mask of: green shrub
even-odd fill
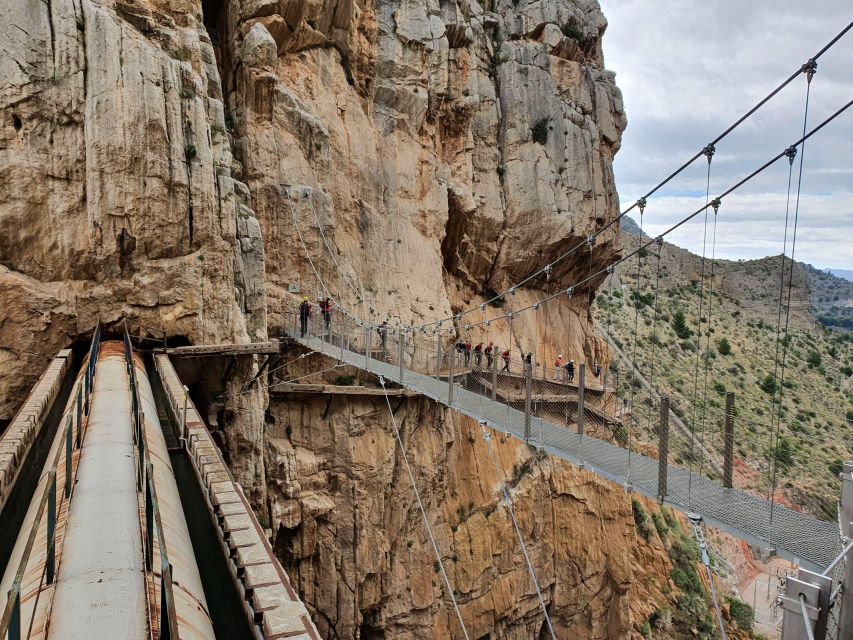
[[[672,325],[673,329],[678,337],[680,339],[684,340],[692,336],[693,332],[687,325],[685,315],[682,310],[678,310],[673,314]]]
[[[677,566],[673,568],[671,575],[674,583],[684,592],[698,595],[703,593],[702,583],[693,567],[684,568]]]
[[[728,596],[725,598],[729,605],[730,615],[731,619],[737,627],[748,632],[752,632],[754,617],[753,607],[736,597]]]
[[[774,376],[770,374],[767,374],[763,381],[760,382],[760,388],[766,393],[770,395],[775,394],[778,389],[778,384],[776,381]]]
[[[794,456],[796,449],[794,443],[787,437],[783,436],[779,440],[773,455],[779,466],[784,470],[793,465],[795,461]]]
[[[842,458],[835,458],[830,462],[829,467],[830,472],[833,476],[837,476],[839,474],[843,471],[843,462],[844,462]]]
[[[723,356],[731,355],[731,346],[728,340],[724,337],[717,341],[717,345],[719,354]]]
[[[658,533],[658,536],[662,539],[664,539],[668,532],[668,528],[661,517],[656,513],[652,513],[651,518],[654,526]]]
[[[642,538],[646,541],[650,540],[654,531],[646,513],[640,502],[636,499],[632,499],[632,509],[635,525]]]
[[[197,149],[195,145],[191,144],[187,144],[185,147],[185,156],[188,162],[197,156]]]
[[[821,356],[818,352],[813,350],[814,351],[810,351],[806,359],[809,368],[820,367],[822,362]]]
[[[334,384],[340,386],[350,386],[354,385],[355,381],[355,376],[337,376],[335,379]]]
[[[561,26],[560,28],[564,36],[574,40],[579,43],[583,40],[583,33],[574,20],[570,19]]]
[[[550,118],[548,117],[544,117],[537,120],[531,127],[531,131],[533,140],[541,145],[545,145],[548,141],[548,133]]]
[[[724,396],[725,395],[727,390],[725,385],[723,383],[719,382],[714,382],[713,384],[713,388],[715,392],[722,396]]]
[[[641,625],[640,631],[644,638],[648,639],[651,638],[651,624],[647,621]]]

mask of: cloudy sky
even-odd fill
[[[605,65],[617,73],[617,82],[623,93],[629,123],[615,164],[616,180],[623,209],[714,138],[780,83],[853,20],[853,1],[837,0],[599,0],[610,24],[604,39]],[[853,268],[853,107],[806,143],[796,258],[822,268]],[[718,213],[716,256],[734,259],[777,255],[782,252],[788,167],[784,158],[747,186],[725,199]],[[718,145],[711,169],[711,197],[729,187],[801,136],[806,86],[804,74]],[[853,29],[818,61],[818,72],[812,83],[809,113],[809,130],[853,97]],[[707,163],[702,159],[656,194],[645,211],[644,228],[654,236],[704,203]],[[702,251],[703,219],[701,215],[668,237],[673,242],[697,252]]]

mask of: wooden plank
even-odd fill
[[[166,353],[171,356],[182,357],[196,357],[238,355],[269,354],[278,354],[280,346],[278,340],[274,339],[270,341],[253,343],[241,344],[195,345],[176,347],[171,347],[167,349],[155,349],[157,353]]]
[[[301,393],[335,395],[383,396],[385,392],[380,388],[372,388],[356,385],[298,384],[288,383],[271,385],[270,390],[271,395],[282,395],[294,393]],[[392,397],[414,397],[422,394],[409,389],[387,389],[387,396]]]

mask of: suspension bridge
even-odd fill
[[[800,565],[801,572],[791,585],[809,585],[785,599],[785,638],[844,637],[844,629],[853,634],[853,602],[847,605],[846,623],[835,604],[845,579],[851,592],[845,542],[853,529],[847,515],[832,523],[778,504],[778,455],[783,409],[793,275],[806,143],[853,106],[853,99],[843,104],[814,127],[809,128],[811,89],[820,58],[853,27],[853,22],[736,121],[633,204],[571,248],[505,290],[452,315],[416,324],[391,326],[359,315],[356,309],[366,298],[352,283],[352,271],[345,273],[314,208],[310,189],[282,185],[282,196],[317,289],[327,302],[332,298],[331,279],[339,280],[342,296],[334,295],[334,323],[328,307],[308,318],[293,309],[285,333],[304,347],[377,376],[383,388],[388,381],[424,395],[494,429],[676,509]],[[712,332],[717,220],[726,198],[781,161],[787,162],[787,189],[778,298],[773,379],[777,386],[771,401],[767,498],[733,487],[734,394],[728,393],[724,450],[719,456],[706,447],[705,425],[708,414],[708,375]],[[659,321],[660,249],[665,238],[698,216],[704,216],[698,319],[695,335],[692,399],[689,418],[675,420],[677,430],[670,432],[669,398],[653,389],[654,369],[648,381],[637,373],[638,304],[634,319],[633,341],[619,355],[627,360],[630,383],[624,409],[617,406],[605,372],[596,402],[587,402],[586,374],[592,361],[590,354],[578,353],[580,378],[577,386],[548,380],[547,346],[517,339],[519,323],[537,325],[537,314],[544,306],[582,295],[591,309],[594,291],[607,281],[609,300],[616,266],[636,259],[636,287],[639,292],[643,256],[658,255],[653,299],[655,336]],[[711,195],[711,174],[717,146],[798,77],[806,80],[801,136],[716,196]],[[705,160],[705,203],[654,238],[643,239],[638,247],[605,266],[594,268],[597,239],[636,208],[642,233],[644,214],[652,196],[697,161]],[[305,241],[306,223],[298,219],[293,203],[307,198],[315,229],[334,266],[324,278]],[[659,438],[655,446],[634,439],[639,433],[634,387],[646,387],[648,403],[659,416],[651,431]],[[471,366],[470,343],[486,344],[493,324],[509,345],[495,345],[484,367],[481,352]],[[544,292],[540,300],[507,312],[495,312],[523,289]],[[587,261],[586,276],[558,283],[551,279],[570,258],[576,266]],[[553,633],[532,567],[528,564],[549,632]],[[677,445],[683,453],[674,465],[668,457]],[[844,487],[853,468],[844,468]],[[453,599],[452,588],[443,572],[449,597]],[[709,477],[714,471],[723,477],[720,482]],[[340,298],[352,298],[349,305],[339,304]],[[602,332],[609,337],[610,318]],[[512,499],[504,486],[508,508]],[[516,528],[522,551],[525,542]],[[539,336],[538,328],[525,333]],[[521,351],[515,360],[509,351]]]
[[[776,499],[777,470],[774,463],[770,495],[765,498],[734,487],[731,478],[733,426],[729,421],[720,482],[694,468],[694,452],[702,451],[703,439],[697,428],[697,408],[706,413],[708,342],[702,350],[702,327],[697,331],[692,416],[670,431],[668,397],[654,392],[656,444],[639,441],[633,387],[626,406],[620,406],[606,371],[590,380],[587,354],[578,354],[577,383],[537,361],[534,347],[518,358],[493,352],[483,359],[456,347],[462,335],[487,334],[491,322],[507,326],[514,350],[513,324],[529,322],[542,307],[580,294],[591,298],[599,283],[611,281],[617,265],[636,258],[638,276],[644,252],[654,252],[664,238],[697,216],[705,217],[700,297],[711,327],[717,216],[727,197],[779,161],[788,161],[788,189],[776,337],[787,336],[794,255],[806,142],[853,106],[852,99],[809,130],[808,105],[818,60],[853,27],[853,22],[758,103],[641,198],[576,245],[509,288],[468,309],[410,327],[378,325],[337,303],[332,317],[291,318],[284,332],[297,344],[378,377],[406,468],[409,460],[388,399],[391,382],[477,420],[487,443],[490,430],[502,432],[545,452],[688,514],[705,553],[699,520],[791,559],[801,567],[797,578],[789,578],[784,597],[783,640],[843,638],[853,635],[853,586],[847,560],[853,537],[853,462],[844,465],[839,521],[827,522],[780,505]],[[103,340],[97,326],[88,352],[79,359],[70,348],[58,353],[0,439],[0,506],[4,523],[0,592],[7,596],[0,620],[0,639],[149,637],[164,638],[319,638],[315,625],[282,569],[239,484],[235,481],[171,363],[171,357],[275,355],[280,344],[189,346],[142,357],[126,331],[122,340]],[[788,85],[803,76],[807,80],[802,136],[712,199],[709,180],[717,145]],[[593,268],[596,239],[636,208],[642,221],[650,198],[689,166],[707,160],[705,203],[669,229],[603,268]],[[408,473],[458,625],[454,637],[469,637],[413,475]],[[511,492],[504,483],[501,489],[551,638],[556,636],[514,513]],[[539,300],[523,308],[485,316],[492,303],[502,303],[524,288],[548,292]],[[558,284],[552,277],[561,261],[583,261],[586,250],[589,260],[586,276]],[[352,289],[354,305],[363,296],[346,276],[318,219],[316,228],[338,272],[343,289]],[[332,292],[307,249],[298,219],[290,208],[299,243],[327,300]],[[772,445],[777,445],[785,385],[780,383],[771,403]],[[787,345],[779,339],[773,378],[785,382]],[[678,432],[685,441],[677,445],[689,453],[687,466],[670,460]],[[622,353],[636,372],[636,327],[633,344]],[[654,292],[655,324],[658,320],[658,290]],[[710,258],[705,259],[711,214]],[[183,464],[187,482],[177,482]],[[202,507],[194,520],[192,505]],[[293,190],[282,188],[288,202]]]

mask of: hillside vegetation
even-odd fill
[[[664,242],[660,252],[660,272],[655,244],[642,254],[638,287],[636,258],[625,262],[598,293],[595,316],[630,359],[633,352],[636,322],[636,362],[640,371],[660,393],[669,395],[674,410],[695,434],[694,447],[684,435],[671,449],[673,460],[714,476],[722,458],[725,395],[728,390],[736,393],[735,446],[736,486],[767,496],[775,463],[777,475],[777,500],[798,505],[824,518],[834,518],[839,489],[837,477],[843,460],[851,456],[850,426],[853,421],[853,346],[850,333],[827,330],[815,321],[810,308],[810,272],[803,264],[795,266],[788,336],[777,339],[778,304],[780,288],[780,257],[735,262],[716,260],[711,281],[711,260],[705,261],[705,287],[701,286],[702,258]],[[640,439],[654,444],[657,406],[635,383],[632,401],[634,424]],[[621,376],[619,395],[628,400],[632,395],[624,364],[614,360]],[[637,237],[623,234],[626,252],[637,246]],[[785,308],[780,318],[784,328]],[[787,279],[783,293],[788,296]]]

